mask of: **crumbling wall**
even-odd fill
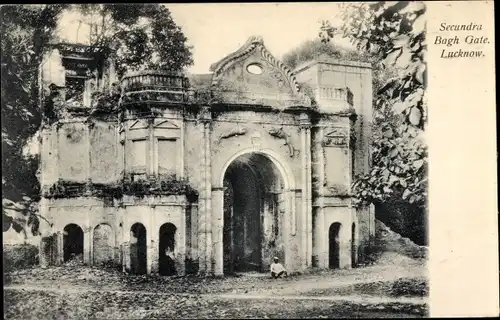
[[[91,168],[90,172],[92,181],[96,183],[111,183],[118,180],[118,168],[120,167],[117,161],[118,157],[118,145],[117,141],[116,128],[115,124],[101,121],[95,121],[90,131],[90,164]]]
[[[79,122],[75,122],[73,123],[66,123],[62,124],[58,131],[58,135],[59,159],[58,164],[59,174],[59,178],[68,181],[85,182],[88,178],[89,154],[89,143],[88,128],[86,124]]]
[[[105,223],[101,223],[94,228],[93,233],[93,266],[114,265],[115,245],[115,233],[113,229],[110,225]]]

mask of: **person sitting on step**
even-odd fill
[[[282,274],[285,278],[287,275],[287,271],[279,261],[278,257],[274,257],[274,262],[271,264],[270,269],[272,278],[278,278],[282,276]]]

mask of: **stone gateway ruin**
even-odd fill
[[[40,246],[41,265],[59,265],[79,255],[87,265],[113,264],[128,272],[143,274],[159,273],[165,275],[193,273],[222,275],[226,273],[250,271],[267,272],[273,256],[278,256],[291,273],[311,268],[349,268],[363,261],[375,230],[373,209],[354,206],[350,187],[354,176],[369,171],[369,146],[372,99],[372,72],[370,64],[323,59],[316,60],[290,70],[267,50],[261,37],[251,37],[240,49],[212,65],[209,74],[187,76],[156,71],[140,71],[117,78],[112,61],[105,54],[80,45],[58,44],[47,55],[42,66],[42,87],[40,99],[44,114],[41,136],[41,191],[40,212],[51,224],[41,224],[43,236]]]

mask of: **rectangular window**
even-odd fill
[[[131,153],[130,157],[131,161],[131,168],[133,173],[146,173],[148,154],[147,141],[145,138],[140,140],[133,140],[132,143]]]
[[[83,103],[83,95],[85,87],[85,78],[80,76],[66,76],[65,82],[66,92],[66,100],[71,100]]]
[[[175,175],[177,171],[177,155],[178,157],[177,143],[176,139],[158,139],[158,174],[171,174]]]
[[[326,162],[327,164],[326,169],[326,173],[327,183],[329,186],[336,185],[346,185],[348,180],[349,170],[349,155],[348,157],[347,152],[344,148],[330,147],[326,147],[325,150]]]

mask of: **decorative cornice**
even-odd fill
[[[226,69],[225,67],[231,62],[250,53],[254,50],[257,45],[263,45],[263,40],[261,36],[251,36],[245,43],[241,48],[222,59],[218,62],[211,65],[210,67],[210,71],[213,72],[212,81],[216,78]]]
[[[298,95],[301,101],[303,101],[305,106],[310,107],[311,105],[311,99],[301,91],[295,76],[289,68],[283,63],[274,57],[265,47],[261,36],[251,36],[242,47],[233,53],[227,56],[218,62],[211,65],[210,70],[212,73],[213,71],[211,87],[216,87],[221,79],[221,75],[234,63],[239,60],[252,54],[255,50],[259,50],[262,58],[281,73],[292,89],[294,93]]]

